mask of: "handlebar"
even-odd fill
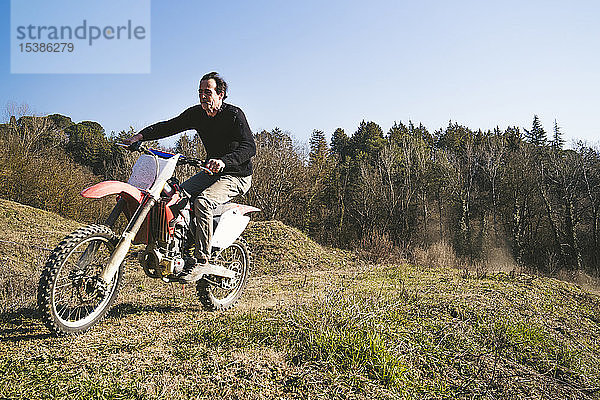
[[[205,160],[201,160],[196,158],[188,157],[181,155],[177,163],[179,165],[189,165],[197,168],[211,175],[213,174],[213,171],[212,171],[204,166],[207,162]]]
[[[145,153],[149,150],[146,147],[142,146],[142,142],[141,141],[137,141],[128,145],[124,143],[116,143],[117,147],[118,146],[127,148],[130,151],[134,152],[136,151]]]
[[[174,154],[165,152],[158,150],[153,149],[143,146],[141,141],[137,141],[129,145],[122,143],[115,143],[119,146],[127,148],[130,151],[135,152],[135,151],[150,155],[156,158],[162,158],[166,159],[171,158]],[[181,155],[177,161],[177,165],[189,165],[197,168],[211,175],[213,174],[213,171],[205,167],[206,162],[207,161]]]

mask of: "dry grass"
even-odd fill
[[[436,242],[426,248],[419,247],[413,250],[410,258],[410,262],[418,265],[442,268],[450,268],[462,270],[464,274],[474,274],[478,276],[484,276],[490,273],[502,272],[515,274],[527,272],[525,269],[517,265],[509,250],[505,247],[493,247],[486,250],[482,259],[475,261],[471,261],[457,256],[451,244],[442,240],[441,242]]]
[[[79,226],[76,222],[59,217],[55,214],[5,200],[0,199],[0,312],[13,311],[23,307],[32,307],[34,303],[40,272],[50,252],[64,236]]]
[[[426,265],[435,267],[450,268],[457,268],[461,266],[461,261],[456,255],[452,247],[449,243],[441,241],[443,242],[437,242],[426,248],[416,248],[413,252],[413,262],[419,265]]]
[[[126,264],[126,280],[115,307],[105,321],[84,335],[64,338],[50,337],[30,306],[0,315],[0,398],[139,399],[293,399],[395,399],[440,398],[521,399],[525,398],[570,399],[600,399],[600,298],[575,285],[552,279],[505,272],[477,274],[455,269],[420,267],[404,264],[369,265],[349,260],[343,265],[340,252],[330,266],[323,249],[282,225],[253,225],[251,231],[261,233],[254,241],[258,261],[268,268],[253,276],[239,306],[225,313],[204,312],[190,287],[164,284],[144,276],[134,262]],[[17,232],[27,233],[32,244],[54,224],[51,214],[0,201],[0,205],[18,212],[9,217]],[[306,258],[295,264],[276,244],[293,245],[286,240],[303,240],[289,251],[313,260],[310,269]],[[19,213],[40,212],[40,223],[34,227],[20,226]],[[59,229],[52,229],[57,236],[77,225],[57,219]],[[261,258],[266,250],[279,254],[271,258]],[[267,246],[269,238],[279,240]],[[17,242],[20,233],[10,238]]]
[[[283,274],[279,279],[265,275],[253,279],[239,307],[226,313],[204,313],[190,290],[159,284],[129,270],[124,293],[108,319],[90,332],[73,338],[51,338],[32,312],[4,316],[0,346],[0,369],[8,378],[0,387],[1,398],[176,398],[272,399],[279,398],[522,398],[588,399],[598,397],[600,355],[600,299],[570,284],[550,279],[500,273],[478,280],[459,271],[393,265],[371,267],[355,267],[350,270],[325,270]]]
[[[255,273],[263,274],[276,274],[288,271],[298,271],[323,265],[342,267],[349,267],[357,258],[350,252],[337,249],[326,248],[309,239],[307,235],[295,228],[289,227],[278,221],[261,221],[250,224],[244,234],[255,256]]]
[[[406,260],[406,252],[395,244],[386,232],[376,229],[375,229],[368,234],[363,236],[358,243],[354,246],[355,247],[360,258],[369,262],[398,262]]]

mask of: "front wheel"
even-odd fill
[[[38,305],[44,324],[53,332],[57,334],[71,334],[83,332],[99,322],[105,315],[116,298],[123,274],[122,265],[110,283],[106,283],[100,279],[101,272],[108,263],[117,243],[118,239],[109,227],[101,225],[90,225],[78,229],[66,237],[54,250],[47,261],[39,282],[38,291]]]
[[[221,265],[235,272],[235,278],[230,278],[216,277],[210,276],[198,281],[196,287],[199,299],[205,309],[210,310],[226,310],[234,306],[241,296],[246,286],[250,271],[251,258],[248,245],[242,238],[238,238],[232,245],[222,251],[211,263]]]

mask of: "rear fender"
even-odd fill
[[[225,203],[218,206],[213,210],[213,216],[219,216],[230,210],[235,210],[241,214],[244,215],[251,212],[257,212],[262,210],[251,206],[230,202],[229,203]]]
[[[216,228],[214,231],[211,242],[211,247],[216,247],[222,249],[229,247],[241,234],[249,223],[250,218],[244,214],[236,207],[224,212],[220,217]]]
[[[239,203],[238,208],[242,215],[244,215],[251,212],[257,212],[261,211],[260,209],[252,206],[244,205],[240,204]]]

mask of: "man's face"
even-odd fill
[[[218,94],[216,91],[216,83],[214,79],[209,79],[207,80],[202,80],[200,83],[199,92],[199,96],[202,108],[209,114],[215,113],[221,106],[223,98],[223,94]]]

